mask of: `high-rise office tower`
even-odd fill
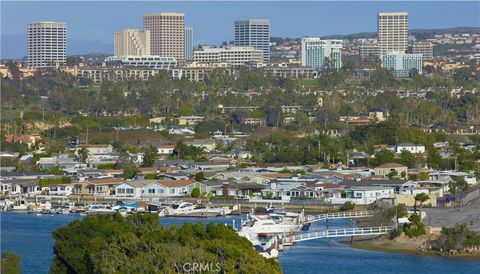
[[[408,13],[404,12],[382,12],[378,13],[377,22],[377,29],[378,41],[380,48],[380,55],[383,55],[388,52],[392,51],[405,52],[407,48],[408,44]]]
[[[193,56],[193,28],[190,26],[186,27],[185,28],[185,60],[190,61],[192,60]]]
[[[27,24],[27,67],[45,67],[66,66],[66,23],[60,22],[36,22]]]
[[[302,39],[302,66],[306,66],[311,67],[315,69],[324,69],[327,65],[327,59],[328,57],[331,66],[337,69],[341,68],[342,64],[341,60],[341,56],[342,40],[322,40],[317,37],[306,37]]]
[[[243,20],[235,21],[234,26],[235,26],[234,45],[237,46],[248,46],[263,51],[263,61],[270,61],[270,20],[260,19],[250,19],[248,20]]]
[[[114,56],[141,56],[150,55],[150,30],[127,29],[123,30],[115,33],[114,38]]]
[[[175,57],[179,61],[185,60],[185,26],[184,19],[185,17],[183,13],[160,13],[156,14],[144,14],[144,29],[150,31],[151,44],[150,53],[153,55],[157,55],[167,57]]]

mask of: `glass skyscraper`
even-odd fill
[[[270,61],[270,21],[263,19],[250,19],[248,20],[243,20],[235,21],[234,26],[235,26],[234,45],[237,46],[245,46],[252,47],[259,50],[263,50],[263,61]]]

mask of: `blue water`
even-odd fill
[[[332,273],[336,274],[351,273],[406,273],[410,274],[423,273],[441,274],[446,273],[459,274],[480,273],[480,261],[452,259],[448,259],[436,257],[425,257],[378,252],[354,249],[344,244],[331,241],[329,246],[328,240],[303,241],[281,253],[279,260],[285,273]],[[73,220],[81,218],[80,215],[70,215],[40,216],[24,214],[1,212],[0,216],[1,220],[1,252],[11,251],[22,257],[21,266],[24,273],[40,274],[47,273],[53,254],[53,240],[50,235],[52,231],[67,224]],[[195,222],[200,221],[232,224],[232,219],[238,224],[240,216],[229,216],[218,218],[201,219],[191,218],[171,218],[163,217],[160,221],[162,225],[170,225],[175,224],[180,225],[184,222]],[[340,227],[345,227],[348,223],[340,221],[329,224],[329,228]],[[312,231],[325,229],[324,224],[314,224],[310,227]]]

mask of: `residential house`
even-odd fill
[[[89,155],[96,155],[109,154],[113,153],[113,146],[110,144],[83,144],[79,146],[79,148],[83,148],[87,150]]]
[[[88,181],[80,182],[74,184],[73,194],[83,195],[104,196],[109,196],[114,194],[114,187],[124,182],[124,179],[120,178],[104,178],[100,179],[89,179]]]
[[[175,145],[162,145],[164,146],[160,146],[156,149],[158,150],[158,154],[159,158],[164,159],[165,159],[169,156],[173,155],[175,150]]]
[[[390,199],[394,197],[394,188],[387,188],[379,186],[380,187],[370,186],[360,186],[356,187],[345,188],[345,198],[341,198],[335,197],[325,199],[333,204],[343,204],[348,201],[352,202],[358,205],[364,205],[371,204],[378,200],[385,199]]]
[[[181,116],[177,118],[179,127],[180,126],[183,126],[196,125],[204,120],[204,117],[200,116]]]
[[[115,186],[114,187],[114,196],[117,197],[122,197],[141,198],[143,195],[145,187],[151,183],[151,181],[149,180],[134,180],[132,181],[128,181]]]
[[[161,180],[159,181],[155,180],[150,183],[144,187],[144,192],[143,197],[179,197],[187,195],[190,195],[194,187],[194,182],[190,180]]]
[[[68,196],[72,194],[73,193],[74,185],[75,184],[53,184],[55,185],[50,185],[42,189],[42,190],[47,192],[48,195],[55,196]]]
[[[396,163],[388,163],[374,168],[374,172],[376,176],[377,175],[388,176],[391,172],[396,171],[397,175],[400,176],[404,171],[406,177],[408,174],[408,169],[406,166]]]
[[[203,148],[206,152],[210,152],[216,149],[216,141],[213,139],[195,139],[197,140],[187,141],[186,140],[185,144],[199,148]]]
[[[403,151],[407,151],[413,154],[421,154],[425,153],[425,146],[423,145],[405,144],[398,144],[396,148],[396,153],[399,154],[403,152]]]
[[[12,193],[12,182],[0,181],[0,195],[8,195]]]
[[[40,136],[36,135],[29,135],[25,134],[17,135],[13,135],[9,134],[11,135],[5,135],[5,141],[8,143],[17,143],[15,142],[26,144],[30,150],[41,138]]]

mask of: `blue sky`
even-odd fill
[[[445,1],[435,2],[431,1],[415,2],[356,1],[352,2],[345,1],[335,2],[318,1],[300,2],[275,1],[255,2],[250,1],[226,2],[217,1],[211,2],[197,1],[193,2],[117,1],[32,1],[5,1],[1,0],[1,37],[15,37],[2,42],[2,56],[11,55],[3,49],[17,48],[21,45],[13,47],[14,43],[19,43],[19,38],[25,36],[26,22],[46,20],[67,22],[68,43],[77,43],[91,41],[98,41],[99,49],[113,44],[113,32],[125,28],[142,28],[143,14],[172,11],[186,13],[186,25],[192,25],[194,29],[194,43],[218,43],[233,39],[233,21],[237,19],[256,18],[271,19],[271,36],[292,37],[337,34],[344,34],[368,31],[376,31],[376,13],[380,11],[407,11],[409,15],[409,28],[439,28],[463,26],[480,26],[480,1],[463,2],[455,1]],[[74,48],[75,44],[68,47]]]

